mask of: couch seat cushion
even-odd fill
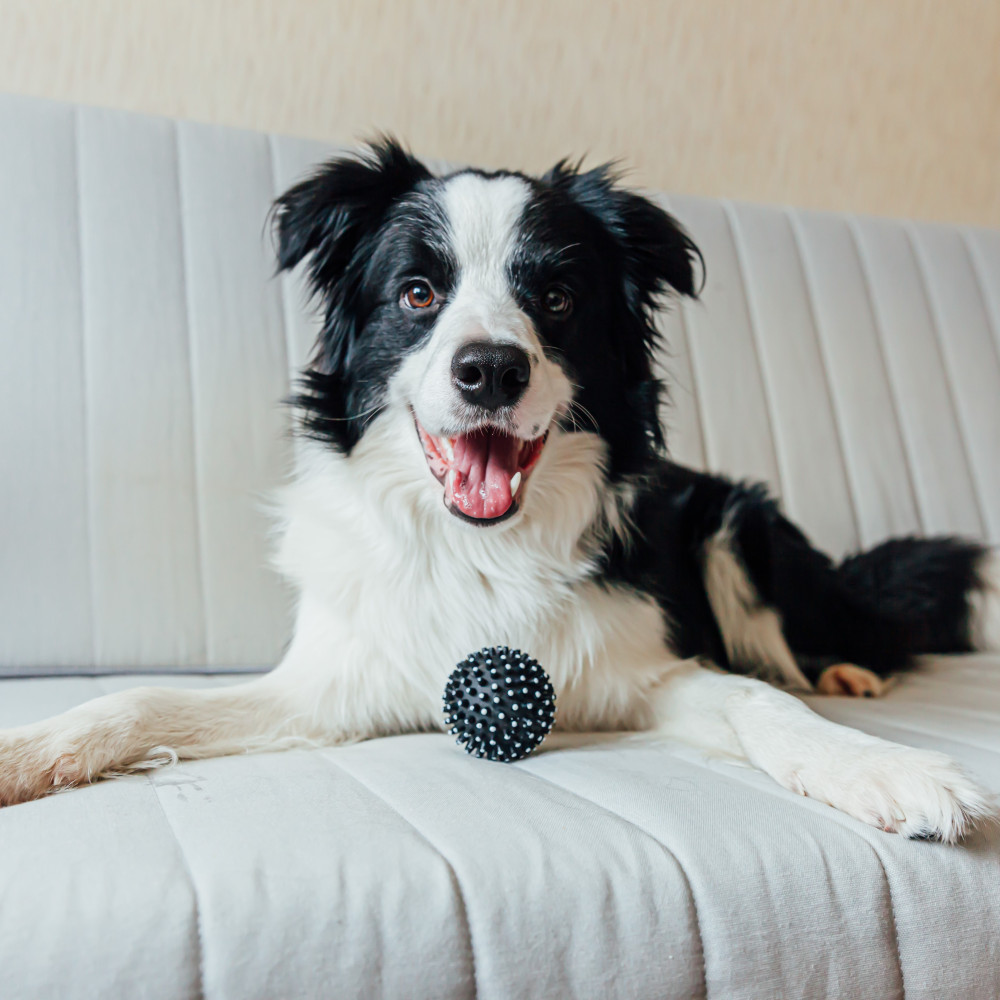
[[[673,743],[643,737],[552,735],[538,754],[513,766],[476,761],[459,751],[447,736],[424,733],[347,746],[201,761],[68,792],[0,811],[0,972],[4,997],[210,998],[347,997],[425,998],[612,997],[984,997],[1000,996],[1000,831],[980,830],[960,847],[905,841],[783,790],[763,775]],[[933,660],[878,701],[811,698],[821,713],[877,735],[954,754],[993,791],[1000,790],[1000,657],[972,656]],[[230,676],[16,678],[0,682],[0,726],[28,722],[119,687],[152,682],[194,686],[239,682]]]

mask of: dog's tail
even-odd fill
[[[921,653],[955,653],[982,650],[1000,650],[1000,551],[967,540],[951,537],[921,539],[912,537],[889,540],[866,552],[849,557],[835,570],[841,590],[858,616],[845,641],[857,647],[856,662],[864,662],[876,669],[894,670]]]
[[[780,513],[778,506],[759,485],[725,484],[724,502],[714,509],[701,498],[696,510],[715,514],[708,521],[711,545],[724,545],[747,575],[751,586],[745,614],[751,617],[762,605],[779,612],[782,634],[806,679],[814,680],[830,663],[856,664],[884,676],[911,665],[918,654],[1000,651],[1000,550],[957,537],[897,538],[850,557],[838,565],[812,546],[807,537]],[[702,476],[692,487],[706,493],[720,482]],[[741,667],[729,657],[731,670]],[[712,581],[706,581],[711,601]]]

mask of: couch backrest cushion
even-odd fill
[[[273,197],[336,148],[320,143],[4,96],[0,103],[0,364],[0,674],[259,667],[275,663],[288,636],[291,598],[268,567],[266,498],[286,473],[291,445],[288,413],[279,403],[308,351],[316,327],[297,278],[277,279],[264,219]],[[708,259],[708,282],[701,300],[662,315],[673,401],[664,416],[676,458],[694,465],[766,481],[818,542],[837,554],[895,533],[956,531],[1000,541],[1000,232],[924,225],[672,197],[661,200],[689,229]]]

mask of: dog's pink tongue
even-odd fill
[[[482,430],[457,438],[454,447],[452,501],[462,512],[471,517],[489,519],[505,514],[512,504],[511,480],[517,470],[517,463],[521,442],[515,437],[494,431]]]

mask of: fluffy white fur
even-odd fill
[[[294,480],[281,497],[282,529],[277,564],[301,592],[294,638],[282,663],[267,676],[243,685],[208,691],[137,689],[101,698],[46,721],[0,734],[0,803],[18,802],[70,785],[180,757],[202,757],[310,743],[326,744],[442,725],[441,692],[452,665],[486,641],[525,648],[543,663],[556,688],[561,728],[655,730],[745,759],[792,791],[818,799],[886,830],[954,839],[989,808],[986,798],[953,762],[938,754],[898,746],[825,721],[791,695],[758,680],[717,672],[672,656],[668,623],[650,598],[592,580],[597,542],[627,523],[629,488],[609,489],[604,479],[605,445],[595,434],[561,432],[555,424],[514,517],[485,529],[456,520],[444,507],[441,485],[430,475],[414,428],[411,407],[432,430],[443,430],[459,414],[445,364],[460,341],[485,338],[522,344],[533,356],[532,388],[518,406],[518,434],[533,438],[571,398],[571,388],[555,365],[548,368],[530,321],[507,292],[502,274],[525,193],[521,181],[468,176],[453,181],[446,202],[463,279],[427,346],[403,365],[390,387],[388,401],[348,458],[316,443],[302,447]],[[771,612],[762,615],[743,571],[721,536],[707,552],[708,586],[729,648],[761,659],[786,681],[804,683]],[[999,597],[994,587],[978,613],[984,642],[996,642]]]
[[[523,511],[510,521],[487,529],[457,522],[443,507],[440,486],[429,477],[407,414],[400,410],[377,419],[349,459],[332,461],[321,446],[304,450],[298,480],[283,498],[288,521],[279,553],[279,565],[304,593],[293,643],[280,670],[296,673],[296,684],[310,685],[318,657],[339,675],[336,713],[362,734],[440,727],[440,698],[447,675],[458,660],[482,644],[485,622],[492,642],[524,647],[544,663],[559,691],[560,721],[575,728],[636,728],[642,722],[642,693],[653,682],[662,662],[665,638],[661,614],[651,600],[586,581],[593,569],[593,540],[609,528],[600,473],[604,445],[595,435],[553,433],[534,476],[527,486]],[[618,662],[651,664],[646,670],[615,671]]]
[[[970,822],[991,812],[988,797],[944,754],[901,746],[820,718],[794,696],[753,679],[711,672],[686,664],[672,671],[656,697],[659,729],[691,742],[699,735],[693,723],[696,719],[704,726],[700,733],[703,745],[747,760],[787,789],[828,804],[880,829],[913,837],[935,836],[950,843],[962,836]]]

